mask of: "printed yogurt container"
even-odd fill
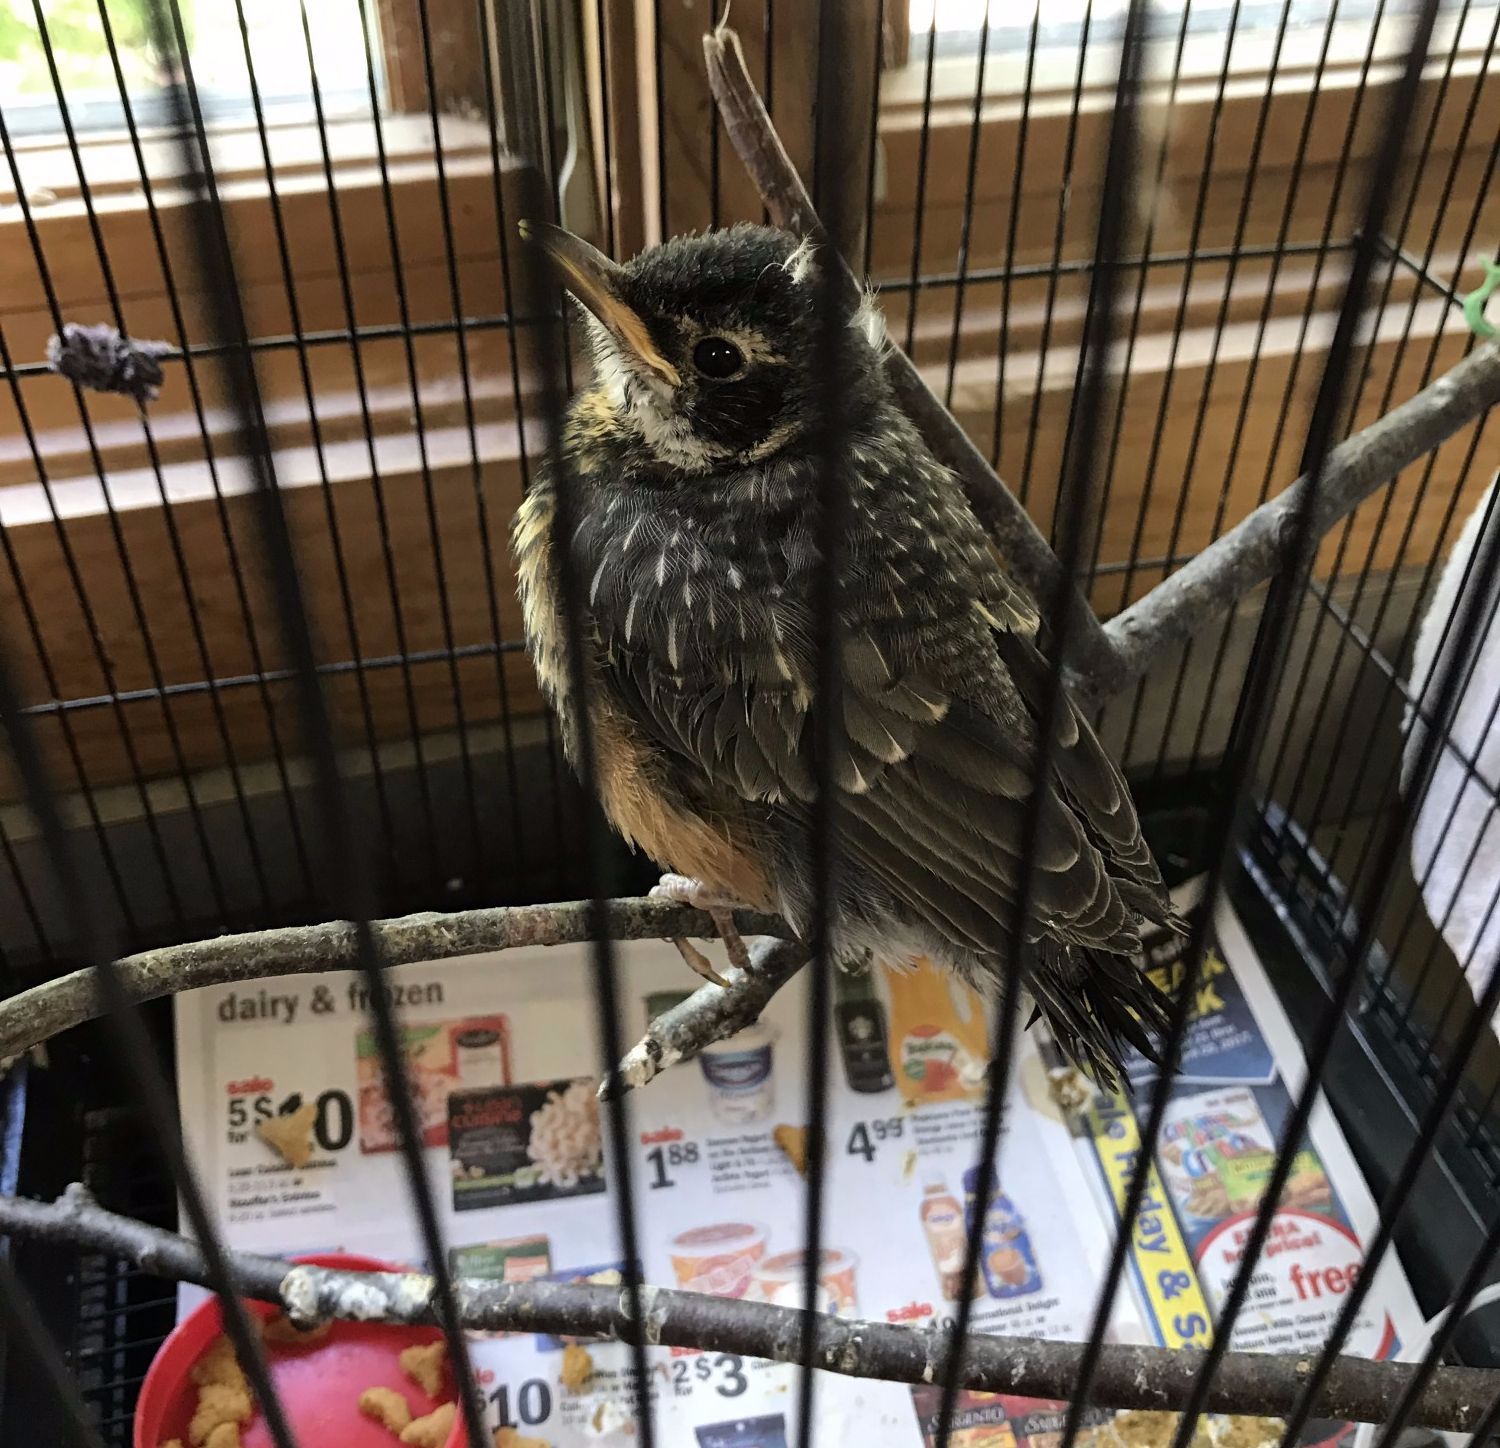
[[[670,1251],[678,1286],[685,1290],[739,1299],[747,1294],[757,1265],[765,1255],[767,1235],[766,1229],[743,1221],[709,1225],[684,1231],[671,1240]]]
[[[845,1316],[857,1315],[855,1276],[857,1259],[851,1252],[831,1247],[822,1250],[814,1310]],[[806,1253],[799,1249],[764,1259],[754,1273],[755,1295],[768,1302],[795,1307],[802,1305],[804,1293]]]
[[[772,1073],[772,1050],[776,1035],[775,1027],[757,1023],[731,1037],[704,1047],[697,1058],[709,1087],[712,1109],[720,1121],[727,1125],[741,1125],[764,1120],[774,1106],[774,1083]]]

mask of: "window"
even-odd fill
[[[358,0],[306,0],[326,127],[315,126],[299,0],[243,0],[262,112],[256,117],[234,0],[180,0],[227,219],[278,472],[308,577],[308,603],[327,660],[341,668],[329,685],[335,709],[369,722],[376,737],[405,736],[412,724],[390,668],[376,669],[368,687],[349,662],[456,650],[470,717],[498,718],[496,642],[484,599],[485,549],[504,550],[475,525],[478,488],[501,527],[520,494],[496,197],[505,184],[483,116],[485,49],[475,40],[476,0],[426,0],[445,174],[439,181],[419,0],[365,0],[366,33]],[[40,366],[56,320],[42,284],[43,267],[64,321],[117,323],[134,336],[199,346],[209,339],[171,137],[167,134],[139,0],[107,0],[113,37],[143,155],[139,165],[96,0],[43,0],[78,154],[68,146],[30,0],[0,0],[0,96],[21,188],[0,165],[0,330],[21,377],[0,384],[0,512],[18,575],[43,616],[41,647],[19,660],[31,700],[124,697],[116,706],[74,714],[79,766],[96,785],[221,764],[230,745],[241,760],[264,759],[269,747],[262,690],[246,685],[273,645],[259,598],[247,612],[229,545],[250,559],[245,463],[214,364],[197,364],[201,411],[179,362],[145,423],[127,398],[87,397],[88,434],[73,393]],[[441,729],[458,706],[445,661],[410,665],[425,728]],[[400,621],[356,580],[397,569],[412,601]],[[364,33],[372,47],[385,165],[378,164]],[[66,584],[65,547],[79,561],[89,614]],[[531,683],[524,661],[505,658],[506,681],[521,700]],[[197,690],[208,679],[239,680],[215,702]],[[155,690],[186,686],[168,720]],[[464,422],[470,397],[480,426],[474,451]],[[460,369],[457,317],[465,318],[468,372]],[[13,609],[17,581],[1,569],[0,594]],[[189,628],[186,598],[197,606],[202,639]],[[355,579],[353,605],[344,607],[339,579]],[[58,749],[58,768],[76,776],[69,753]],[[136,597],[154,644],[147,653]],[[427,489],[442,500],[430,522]]]
[[[483,602],[492,566],[507,636],[516,626],[503,545],[487,548],[474,508],[482,492],[491,527],[514,507],[521,470],[497,199],[508,173],[495,174],[476,11],[500,28],[509,0],[368,0],[390,189],[377,165],[358,0],[307,0],[328,124],[330,195],[321,135],[310,124],[298,0],[245,0],[288,251],[283,261],[232,0],[185,0],[196,79],[213,98],[215,147],[281,477],[310,578],[310,605],[334,661],[417,655],[410,705],[389,666],[372,674],[371,727],[383,738],[449,726],[455,709],[447,651],[456,648],[470,719],[499,718],[493,622]],[[1272,456],[1281,420],[1314,380],[1356,198],[1343,158],[1366,155],[1407,0],[1393,0],[1375,44],[1366,0],[1341,0],[1323,80],[1313,86],[1328,4],[1291,0],[1300,27],[1270,67],[1282,0],[1243,0],[1231,49],[1227,0],[1193,0],[1172,109],[1148,114],[1148,166],[1162,177],[1132,230],[1143,263],[1128,286],[1135,335],[1111,488],[1145,504],[1133,595],[1249,507],[1266,477],[1284,484],[1296,458]],[[865,124],[852,135],[848,175],[860,189],[873,174],[867,260],[894,329],[925,373],[1045,525],[1056,480],[1087,290],[1095,200],[1113,93],[1108,38],[1120,0],[1097,0],[1076,103],[1082,0],[1044,0],[1030,96],[1022,107],[1033,11],[1019,0],[995,0],[975,130],[978,0],[847,0],[856,35],[846,77],[879,141],[872,169]],[[761,217],[761,205],[716,121],[702,66],[701,38],[723,1],[577,0],[533,7],[547,29],[568,225],[628,254],[655,236]],[[0,172],[0,321],[72,549],[87,562],[91,601],[115,674],[101,677],[8,387],[0,387],[0,511],[53,649],[58,695],[74,698],[154,688],[73,395],[36,369],[53,325],[8,169]],[[137,413],[123,398],[89,399],[97,443],[136,558],[168,559],[163,519],[180,526],[201,614],[212,623],[206,666],[183,627],[182,587],[164,560],[143,586],[169,686],[253,672],[204,454],[218,458],[230,528],[241,527],[243,473],[212,390],[201,430],[179,372],[150,415],[159,482]],[[130,332],[179,340],[133,152],[107,107],[120,101],[93,0],[45,0],[56,37],[70,27],[63,81],[89,179]],[[0,104],[13,133],[24,195],[68,320],[113,321],[73,157],[56,134],[55,97],[26,0],[0,0]],[[1488,186],[1488,151],[1500,127],[1500,83],[1487,69],[1494,5],[1475,2],[1461,34],[1448,14],[1435,42],[1423,103],[1442,106],[1414,192],[1412,236],[1434,242],[1434,275],[1453,267],[1473,201]],[[809,173],[816,58],[793,0],[736,0],[732,20],[793,160]],[[170,144],[143,119],[143,144],[174,278],[192,278]],[[206,696],[188,692],[176,707],[191,768],[220,761],[224,749]],[[108,0],[128,87],[153,84],[135,0]],[[178,772],[156,702],[125,700],[146,772]],[[132,767],[98,710],[81,749],[91,778],[125,780]],[[254,690],[226,693],[227,729],[249,759],[267,745]],[[409,612],[399,635],[380,586],[354,591],[354,628],[338,595],[340,566],[355,580],[398,572]],[[1435,338],[1445,303],[1399,271],[1390,305],[1419,307],[1410,335]],[[1105,537],[1098,605],[1115,608],[1131,537]],[[1150,101],[1164,101],[1181,8],[1159,19]],[[459,298],[453,301],[429,101],[439,113]],[[513,709],[537,698],[523,658],[502,659]],[[1253,402],[1233,477],[1221,465],[1245,396]],[[348,670],[330,684],[346,718],[366,707]],[[1392,349],[1377,337],[1369,384],[1377,391],[1394,366]],[[181,298],[191,338],[203,340],[203,306],[189,288]],[[414,333],[415,383],[407,359],[397,268]],[[368,399],[356,387],[345,271]],[[1186,455],[1203,395],[1209,408],[1196,459]],[[427,96],[423,4],[439,95]],[[460,368],[455,314],[465,317],[468,374]],[[308,345],[305,384],[288,290]],[[332,556],[326,509],[336,514],[342,559]],[[926,94],[928,26],[935,40],[931,100]],[[1234,65],[1220,105],[1216,92],[1227,49]],[[1351,126],[1369,57],[1363,121]],[[1446,366],[1459,342],[1444,336],[1437,362]],[[1480,236],[1500,233],[1492,200]],[[1317,89],[1305,155],[1295,155]],[[1251,154],[1263,112],[1267,143]]]
[[[910,0],[909,26],[913,37],[912,50],[924,59],[930,31],[937,56],[970,55],[978,50],[985,25],[989,26],[988,48],[992,54],[1028,48],[1034,22],[1038,47],[1077,46],[1086,22],[1092,38],[1103,42],[1117,39],[1128,6],[1126,0],[967,0]],[[1148,33],[1155,37],[1176,36],[1185,22],[1188,35],[1225,34],[1233,21],[1238,35],[1277,30],[1285,13],[1289,30],[1321,29],[1334,11],[1333,0],[1185,0],[1155,0],[1147,19]],[[1393,16],[1414,10],[1413,0],[1337,0],[1337,18],[1344,23],[1370,22],[1380,12]]]
[[[220,122],[249,117],[254,107],[240,23],[243,16],[262,106],[270,119],[311,116],[312,83],[298,0],[239,0],[194,0],[178,0],[194,77],[207,118]],[[138,125],[152,125],[164,119],[143,0],[107,0],[107,30],[99,0],[49,0],[44,10],[45,26],[69,118],[76,131],[122,128],[125,120],[116,60]],[[61,130],[61,107],[32,0],[0,0],[0,102],[12,135],[50,134]],[[365,49],[359,42],[360,14],[358,0],[314,0],[306,9],[323,108],[332,115],[371,108]],[[370,58],[376,72],[376,96],[383,104],[385,58],[377,35],[370,36]]]
[[[1146,177],[1130,240],[1142,261],[1127,290],[1130,358],[1111,486],[1140,503],[1141,537],[1105,535],[1098,558],[1106,575],[1134,553],[1156,561],[1124,575],[1132,598],[1271,490],[1290,482],[1298,461],[1284,420],[1315,385],[1379,111],[1416,4],[1401,0],[1160,0],[1152,9],[1142,117]],[[880,131],[886,183],[876,202],[870,261],[895,329],[974,435],[1045,526],[1057,477],[1089,278],[1100,170],[1113,102],[1115,59],[1124,0],[911,0],[907,63],[882,78]],[[1422,157],[1397,178],[1389,243],[1431,254],[1428,274],[1454,286],[1475,196],[1488,196],[1483,237],[1499,226],[1489,154],[1500,118],[1500,80],[1491,61],[1496,5],[1445,6],[1432,43],[1410,147]],[[1429,342],[1442,367],[1462,351],[1463,330],[1438,292],[1402,263],[1394,268],[1370,352],[1368,394],[1377,395],[1398,366],[1397,397],[1415,390]],[[1106,612],[1129,600],[1115,577],[1102,577],[1094,602]],[[987,14],[990,25],[982,77],[976,65]],[[1206,392],[1206,427],[1196,422]]]

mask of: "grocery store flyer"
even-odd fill
[[[817,1305],[847,1316],[918,1325],[951,1320],[957,1306],[967,1221],[981,1218],[985,1237],[972,1320],[982,1330],[1070,1338],[1085,1336],[1107,1241],[1066,1121],[1048,1094],[1040,1058],[1024,1048],[1009,1099],[996,1188],[982,1214],[973,1192],[986,1052],[984,1009],[974,993],[930,967],[901,975],[838,979],[831,1035],[824,1248]],[[456,1271],[503,1280],[614,1280],[621,1267],[604,1119],[593,1098],[600,1067],[586,947],[554,947],[400,967],[389,972],[430,1175]],[[205,989],[177,998],[178,1074],[185,1130],[229,1243],[239,1248],[287,1254],[339,1250],[419,1264],[385,1081],[370,1036],[361,977],[332,973]],[[794,1305],[801,1301],[804,1182],[792,1157],[806,1122],[805,984],[795,980],[754,1027],[630,1096],[633,1183],[646,1281]],[[595,1373],[583,1393],[561,1385],[562,1342],[546,1335],[488,1335],[474,1345],[493,1418],[565,1448],[626,1422],[629,1354],[617,1344],[590,1347]],[[796,1370],[737,1355],[654,1351],[652,1393],[668,1440],[710,1448],[764,1448],[792,1431]],[[927,1391],[824,1376],[817,1395],[821,1441],[919,1446],[938,1407]],[[644,941],[616,949],[628,1037],[697,984],[671,945]],[[1012,1444],[1060,1406],[969,1394],[961,1407],[982,1444],[992,1428]],[[290,1161],[263,1132],[302,1135]],[[1127,1308],[1119,1334],[1144,1341],[1142,1322]]]
[[[825,1228],[816,1305],[847,1317],[924,1326],[956,1315],[967,1224],[983,1233],[971,1320],[978,1331],[1068,1339],[1086,1337],[1109,1244],[1109,1180],[1121,1182],[1140,1147],[1129,1102],[1095,1100],[1089,1139],[1055,1101],[1036,1031],[1021,1037],[989,1201],[975,1194],[987,1041],[982,1001],[948,974],[924,968],[836,978],[830,1032]],[[587,947],[535,948],[394,968],[385,977],[399,1020],[427,1167],[454,1270],[499,1280],[617,1281],[622,1267],[606,1120],[593,1096],[601,1069]],[[363,978],[334,972],[194,991],[175,1000],[180,1098],[185,1132],[227,1240],[237,1248],[288,1255],[338,1250],[423,1266],[395,1139],[389,1090],[370,1036]],[[632,1186],[645,1281],[724,1296],[800,1305],[805,1184],[798,1167],[806,1124],[806,982],[796,979],[773,1000],[760,1023],[629,1096]],[[1235,1238],[1294,1066],[1268,989],[1225,926],[1224,958],[1192,1070],[1176,1090],[1136,1258],[1151,1263],[1156,1292],[1121,1293],[1109,1335],[1118,1341],[1199,1341],[1234,1263]],[[1289,1192],[1270,1278],[1242,1328],[1248,1345],[1276,1345],[1319,1321],[1282,1308],[1299,1287],[1332,1302],[1358,1269],[1358,1234],[1368,1231],[1373,1209],[1325,1112]],[[562,1380],[566,1341],[531,1333],[476,1335],[473,1351],[492,1421],[560,1448],[631,1442],[629,1350],[617,1344],[589,1345],[592,1375],[576,1390]],[[663,1441],[698,1448],[782,1448],[795,1435],[796,1369],[730,1354],[652,1350],[650,1390]],[[819,1443],[919,1448],[936,1434],[937,1390],[822,1375],[816,1395]],[[1051,1448],[1066,1405],[965,1392],[956,1416],[965,1448]],[[615,949],[627,1039],[698,984],[669,943],[633,942]],[[1416,1311],[1392,1263],[1361,1329],[1360,1351],[1411,1331]],[[1115,1448],[1150,1428],[1106,1412],[1090,1414],[1088,1439]]]

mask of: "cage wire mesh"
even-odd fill
[[[539,461],[559,477],[559,538],[572,526],[560,409],[582,372],[554,288],[516,237],[520,219],[559,221],[619,259],[676,234],[773,217],[788,204],[746,174],[701,62],[712,5],[428,0],[272,5],[0,0],[0,468],[5,610],[0,703],[9,748],[0,821],[6,995],[86,967],[106,1016],[9,1075],[5,1192],[48,1197],[82,1179],[104,1207],[165,1227],[191,1229],[215,1287],[231,1282],[229,1258],[178,1128],[160,1018],[132,1004],[114,959],[231,932],[335,919],[354,922],[346,961],[364,974],[415,1212],[470,1437],[489,1441],[410,1096],[374,920],[406,912],[585,898],[603,1071],[625,1053],[606,904],[651,880],[589,806],[602,744],[580,725],[575,786],[526,657],[505,526]],[[1425,1312],[1455,1307],[1380,1404],[1381,1444],[1394,1445],[1444,1355],[1488,1366],[1496,1337],[1468,1312],[1500,1249],[1495,902],[1492,633],[1500,527],[1488,525],[1496,456],[1481,402],[1403,449],[1341,512],[1318,511],[1365,432],[1483,351],[1462,305],[1499,230],[1499,8],[1481,0],[1200,0],[1007,7],[951,0],[735,0],[749,72],[834,244],[873,288],[893,339],[1046,535],[1059,565],[1039,592],[1051,669],[1038,723],[1043,770],[1066,720],[1064,660],[1136,789],[1154,848],[1174,883],[1200,874],[1242,911],[1301,1037],[1309,1065],[1211,1345],[1178,1403],[1175,1448],[1191,1442],[1321,1088],[1337,1111],[1381,1209],[1363,1273],[1294,1395],[1273,1410],[1297,1442],[1385,1253],[1399,1248]],[[0,1422],[48,1441],[127,1443],[143,1371],[173,1318],[169,1291],[107,1251],[41,1248],[19,1233],[0,1281],[8,1350]],[[1099,688],[1079,662],[1099,619],[1119,619],[1273,498],[1286,503],[1271,561],[1221,592],[1140,667]],[[836,792],[819,788],[810,823],[808,1264],[820,1261],[831,978],[828,901],[840,854]],[[819,282],[819,556],[837,560],[849,500],[838,272]],[[1084,1426],[1148,1176],[1134,1172],[1060,1436],[1069,1448]],[[977,1197],[987,1201],[1022,1002],[1011,975],[994,1006]],[[642,1316],[626,1096],[607,1106],[625,1287],[614,1323]],[[837,752],[838,570],[823,566],[815,589],[818,755]],[[292,1441],[248,1318],[225,1316],[277,1448]],[[1211,925],[1194,914],[1162,1053],[1180,1051]],[[938,1358],[938,1442],[951,1441],[972,1292]],[[586,592],[559,550],[572,688],[581,696]],[[1041,797],[1029,795],[1012,954],[1024,958]],[[654,1437],[643,1335],[633,1334],[637,1436]],[[1161,1132],[1170,1076],[1135,1103],[1145,1142]],[[802,1374],[796,1437],[814,1440],[817,1374]],[[1487,1437],[1500,1419],[1494,1384],[1469,1426]],[[790,1354],[815,1361],[814,1320],[803,1316]],[[972,1229],[962,1271],[974,1283],[982,1242]]]

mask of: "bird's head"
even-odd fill
[[[522,234],[545,252],[566,287],[584,309],[597,379],[621,423],[637,434],[661,463],[693,473],[769,461],[788,449],[808,445],[817,419],[821,391],[817,372],[820,288],[813,247],[773,228],[748,225],[670,240],[620,265],[566,230],[546,224],[522,223]],[[849,313],[852,374],[872,379],[883,334],[875,307],[866,304]]]

